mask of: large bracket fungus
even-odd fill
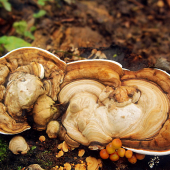
[[[114,138],[121,138],[124,146],[135,150],[136,152],[148,154],[169,154],[170,145],[169,142],[170,138],[169,123],[169,98],[170,86],[169,88],[170,78],[168,74],[160,70],[148,68],[134,72],[132,71],[123,70],[119,64],[115,62],[103,60],[92,60],[94,61],[85,60],[67,64],[66,73],[59,96],[59,101],[62,103],[69,103],[68,108],[62,119],[62,123],[66,131],[67,138],[64,138],[68,144],[73,145],[73,140],[81,144],[88,146],[92,149],[98,149],[110,142]],[[69,136],[72,140],[68,139]]]
[[[113,61],[103,60],[84,60],[66,64],[54,55],[44,50],[33,47],[28,48],[20,48],[9,53],[0,59],[0,120],[0,133],[7,134],[16,134],[30,128],[26,120],[28,115],[23,113],[25,110],[34,117],[35,126],[37,130],[45,130],[50,120],[56,120],[59,115],[55,102],[57,101],[61,104],[68,104],[68,108],[62,117],[60,131],[55,132],[55,136],[59,135],[62,138],[72,147],[77,147],[81,144],[85,145],[92,149],[99,149],[103,147],[114,138],[121,138],[123,146],[137,152],[152,155],[163,155],[170,154],[170,121],[169,117],[170,89],[170,77],[166,72],[156,69],[147,68],[137,71],[130,71],[123,69],[119,63]]]
[[[37,99],[42,98],[41,96],[48,95],[50,102],[48,102],[48,106],[44,107],[45,111],[50,107],[56,107],[52,105],[57,101],[57,95],[60,90],[60,85],[63,81],[66,64],[54,55],[44,50],[38,48],[32,47],[26,47],[14,50],[10,52],[0,59],[0,76],[1,74],[0,83],[0,95],[1,102],[0,117],[4,119],[0,119],[0,133],[7,134],[14,134],[19,133],[30,128],[26,120],[25,109],[27,112],[31,112],[34,106]],[[43,124],[43,128],[40,129],[45,129],[48,122],[56,112],[57,107],[50,112],[53,112],[41,117],[40,122],[36,122],[36,124],[41,125]],[[44,102],[47,105],[46,101],[38,103],[39,107],[44,106]],[[34,117],[37,121],[37,112]]]

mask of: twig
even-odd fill
[[[140,3],[135,0],[129,0],[127,1],[131,2],[140,7],[142,8],[146,7],[144,5]]]

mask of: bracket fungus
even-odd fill
[[[70,63],[67,65],[66,72],[59,96],[59,101],[62,103],[69,103],[67,110],[62,119],[62,124],[66,131],[65,135],[67,135],[66,141],[69,145],[69,140],[75,141],[79,143],[87,146],[91,149],[100,149],[114,138],[119,138],[122,140],[123,146],[133,150],[137,152],[152,155],[165,155],[170,153],[170,130],[169,109],[170,77],[168,74],[161,70],[148,68],[137,71],[130,71],[122,69],[121,65],[115,62],[104,60],[87,60],[83,61],[79,61]]]
[[[28,114],[32,115],[34,120],[35,126],[37,130],[45,130],[49,122],[57,119],[60,115],[55,102],[60,102],[60,105],[64,104],[68,104],[66,112],[62,115],[61,122],[61,126],[57,125],[57,129],[53,137],[58,136],[66,141],[69,146],[73,147],[77,147],[81,144],[87,146],[91,149],[101,149],[115,138],[120,138],[124,147],[139,153],[153,155],[163,155],[170,154],[170,125],[169,112],[170,90],[170,75],[163,71],[157,69],[147,68],[137,71],[130,71],[123,69],[119,63],[113,61],[97,59],[91,60],[84,60],[73,62],[67,64],[49,52],[35,47],[20,48],[10,52],[0,59],[0,133],[5,134],[14,134],[19,133],[30,128],[26,120]]]
[[[8,53],[0,59],[0,102],[0,106],[2,106],[0,110],[0,117],[4,117],[0,121],[0,133],[7,134],[14,134],[19,133],[30,128],[27,122],[27,114],[31,112],[37,100],[38,99],[46,94],[49,98],[48,102],[50,108],[56,100],[57,102],[57,95],[60,90],[60,85],[63,81],[66,64],[61,60],[57,57],[51,53],[45,50],[39,48],[33,47],[24,47],[12,51]],[[47,115],[41,116],[41,120],[44,127],[46,125],[56,111],[55,106],[53,106],[54,113],[47,113]],[[43,106],[46,104],[46,101],[40,102],[37,104]],[[44,106],[44,112],[46,113],[45,109],[47,110],[48,108]],[[39,125],[39,124],[35,121]]]

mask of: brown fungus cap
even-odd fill
[[[43,64],[46,62],[47,65],[51,64],[49,63],[53,63],[56,65],[52,66],[61,70],[65,70],[66,64],[65,62],[61,60],[57,57],[51,53],[45,50],[35,47],[23,47],[21,48],[15,49],[8,53],[0,59],[0,64],[8,65],[7,66],[11,69],[9,70],[14,71],[18,66],[30,64],[30,62],[37,62]]]
[[[18,123],[13,119],[9,115],[6,111],[6,109],[5,104],[4,106],[1,102],[0,104],[0,133],[3,134],[17,134],[26,130],[30,129],[30,127],[27,122]]]
[[[57,101],[57,96],[60,89],[60,85],[63,80],[66,67],[66,63],[51,53],[45,50],[39,48],[33,47],[22,47],[24,48],[19,48],[12,51],[8,53],[0,59],[0,92],[0,101],[4,103],[5,112],[1,109],[0,117],[6,117],[6,119],[1,119],[0,125],[1,129],[0,128],[0,133],[11,134],[19,133],[31,127],[26,123],[27,117],[26,119],[27,114],[23,114],[23,110],[30,112],[34,106],[35,102],[40,96],[44,94],[48,95],[52,102]],[[45,115],[46,120],[50,120],[51,116]],[[21,123],[15,123],[19,121]]]
[[[92,79],[100,82],[106,85],[108,85],[116,87],[120,85],[119,75],[120,76],[124,73],[120,64],[116,62],[107,60],[82,60],[80,61],[72,62],[67,64],[66,73],[65,78],[64,76],[64,81],[61,87],[63,87],[67,84],[73,81],[81,79]]]

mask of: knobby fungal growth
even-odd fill
[[[38,130],[42,130],[46,129],[47,124],[53,117],[54,115],[56,119],[59,114],[58,109],[54,104],[57,99],[57,95],[60,90],[60,84],[62,83],[66,64],[58,58],[52,54],[44,50],[34,47],[30,48],[26,47],[12,51],[0,59],[0,73],[1,77],[0,82],[0,118],[0,132],[4,134],[16,134],[21,132],[30,128],[28,124],[26,119],[28,114],[32,114],[35,122],[35,128]]]
[[[47,128],[48,137],[55,138],[58,136],[63,139],[72,147],[77,147],[81,144],[88,146],[91,149],[100,149],[104,147],[115,138],[121,138],[124,147],[129,148],[137,152],[147,154],[162,155],[170,153],[170,121],[169,117],[170,83],[170,77],[166,72],[156,69],[147,68],[137,71],[130,71],[123,69],[119,63],[113,61],[103,60],[84,60],[66,64],[54,55],[42,49],[33,47],[29,48],[23,48],[17,49],[9,53],[0,59],[0,119],[0,133],[5,134],[16,134],[21,132],[30,128],[27,122],[27,116],[32,114],[34,122],[34,127],[38,130],[44,130]],[[56,102],[63,104],[69,104],[65,114],[60,116]],[[62,116],[61,121],[61,125],[58,124],[57,117]]]

